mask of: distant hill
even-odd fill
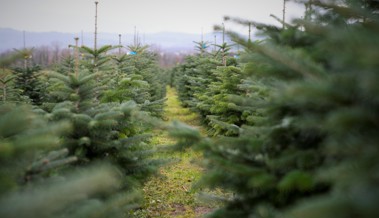
[[[162,51],[179,52],[186,52],[195,50],[193,41],[200,41],[202,37],[198,34],[193,34],[170,32],[160,32],[162,33],[143,34],[139,34],[140,42],[151,45],[153,47]],[[26,47],[53,46],[58,46],[62,48],[74,43],[74,37],[78,37],[81,38],[81,33],[76,33],[44,32],[26,32]],[[23,48],[23,31],[16,30],[8,28],[0,28],[0,52],[16,48],[16,49]],[[118,33],[98,33],[98,41],[99,45],[103,45],[108,44],[117,45],[119,41]],[[93,47],[93,33],[83,33],[83,38],[79,42],[87,46]],[[133,34],[122,34],[122,42],[123,46],[132,44],[134,38]],[[204,34],[204,40],[214,43],[214,33]],[[219,44],[222,38],[219,32],[217,38]]]

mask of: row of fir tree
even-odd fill
[[[131,210],[137,207],[141,199],[140,185],[163,161],[149,158],[153,152],[149,145],[150,131],[154,124],[153,120],[162,117],[165,98],[166,79],[164,71],[159,68],[157,55],[149,51],[146,46],[136,45],[129,48],[136,55],[116,54],[111,52],[116,46],[104,46],[94,50],[86,46],[78,47],[72,45],[73,55],[49,71],[33,64],[30,49],[24,49],[0,60],[1,69],[0,138],[0,217],[6,218],[55,217],[127,217]]]
[[[177,87],[182,104],[199,113],[211,139],[202,137],[198,133],[189,131],[185,138],[204,153],[206,172],[197,186],[215,189],[219,187],[233,195],[222,198],[226,205],[212,213],[210,217],[233,217],[270,218],[277,217],[300,218],[374,218],[379,216],[379,16],[379,0],[338,0],[319,1],[302,1],[306,8],[305,16],[290,23],[281,23],[279,27],[236,18],[225,17],[225,20],[247,26],[252,25],[258,29],[263,40],[253,41],[233,32],[228,33],[243,49],[235,58],[230,55],[230,45],[219,45],[217,51],[208,52],[206,42],[198,42],[199,53],[186,58],[185,62],[172,69],[171,85]]]

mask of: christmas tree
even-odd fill
[[[204,151],[208,169],[201,182],[211,188],[221,187],[234,193],[233,197],[226,200],[226,205],[213,213],[211,217],[376,217],[379,213],[374,203],[378,200],[378,194],[375,177],[378,167],[377,126],[377,82],[378,56],[378,9],[376,1],[347,1],[333,2],[307,1],[307,17],[297,20],[293,24],[283,23],[283,28],[237,19],[231,19],[240,24],[252,24],[267,36],[263,42],[253,43],[233,33],[229,34],[245,48],[243,73],[247,75],[240,87],[245,87],[248,92],[245,97],[231,99],[229,103],[239,102],[239,106],[246,106],[250,114],[245,125],[240,127],[238,137],[219,137],[213,140],[206,140],[199,144]]]

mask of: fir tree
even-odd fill
[[[198,42],[194,41],[195,45],[195,49],[198,51],[201,56],[208,54],[207,51],[207,47],[208,49],[210,45],[209,42],[207,42],[202,40]]]
[[[148,136],[143,134],[149,127],[148,123],[134,120],[133,115],[137,109],[137,105],[130,101],[126,101],[122,104],[116,103],[101,103],[96,100],[96,95],[102,87],[97,86],[96,79],[97,75],[92,73],[79,72],[77,76],[70,74],[66,76],[56,73],[51,75],[52,79],[56,81],[55,90],[51,93],[59,102],[54,105],[49,116],[52,121],[66,120],[73,124],[73,132],[69,136],[65,137],[64,144],[69,149],[70,153],[78,157],[78,163],[85,165],[98,160],[107,160],[116,165],[120,166],[125,175],[131,176],[135,178],[143,178],[150,173],[154,171],[155,165],[145,158],[145,143],[148,139]]]
[[[0,94],[3,103],[4,103],[11,100],[12,101],[14,95],[16,94],[14,90],[12,90],[10,85],[12,81],[15,77],[14,76],[6,75],[5,71],[3,70],[2,74],[2,78],[0,80],[2,91],[1,96]]]
[[[238,125],[242,124],[237,107],[231,110],[224,106],[228,105],[233,105],[226,102],[222,103],[229,97],[227,93],[237,95],[241,94],[241,91],[236,91],[238,86],[242,81],[241,73],[238,67],[231,67],[237,65],[234,58],[227,58],[227,66],[222,66],[226,56],[229,55],[227,51],[231,48],[225,43],[214,56],[191,56],[186,59],[185,63],[174,68],[175,74],[175,82],[179,92],[179,96],[184,106],[190,107],[190,108],[199,112],[202,117],[204,122],[210,126],[209,133],[211,135],[226,134],[238,134]],[[223,112],[229,118],[220,118],[218,115]],[[225,88],[230,86],[234,88],[228,91]],[[233,79],[229,81],[228,76],[231,76]],[[217,54],[221,52],[222,56]]]
[[[201,181],[211,187],[222,187],[235,193],[234,197],[228,200],[226,206],[210,215],[216,217],[376,217],[379,213],[374,203],[378,200],[378,190],[374,172],[378,172],[377,123],[377,97],[378,41],[378,22],[377,9],[368,7],[363,1],[344,1],[341,5],[330,2],[310,1],[314,12],[312,21],[299,19],[294,25],[286,25],[285,29],[238,19],[234,20],[243,24],[252,23],[266,34],[267,38],[263,43],[253,44],[232,33],[234,40],[243,45],[247,50],[245,73],[250,75],[250,83],[259,87],[250,87],[251,93],[244,98],[239,99],[241,104],[253,108],[262,115],[260,119],[253,116],[249,126],[242,127],[238,137],[221,137],[212,141],[208,140],[201,143],[208,166],[208,170]]]
[[[119,67],[118,68],[119,76],[116,76],[117,80],[112,90],[108,90],[103,94],[103,102],[125,102],[129,100],[133,100],[140,106],[141,110],[148,112],[154,116],[161,117],[163,112],[163,107],[165,100],[165,87],[166,81],[163,80],[163,71],[160,70],[157,63],[157,58],[156,54],[147,51],[148,46],[143,46],[140,45],[136,46],[129,46],[129,48],[133,54],[129,55],[124,55],[119,58],[114,59]]]
[[[76,161],[76,157],[71,156],[67,157],[67,149],[62,149],[60,142],[61,137],[69,132],[71,128],[67,122],[55,123],[49,123],[43,118],[32,112],[31,106],[4,104],[0,106],[0,163],[0,216],[6,218],[21,217],[86,217],[96,215],[104,216],[108,213],[115,217],[123,217],[126,210],[114,206],[121,202],[127,207],[132,206],[131,202],[137,197],[131,192],[128,197],[115,196],[106,202],[102,198],[95,197],[100,195],[104,196],[108,195],[119,186],[119,179],[115,168],[108,165],[98,165],[78,171],[69,168],[68,164]]]
[[[14,84],[15,88],[21,90],[21,95],[28,97],[32,102],[33,104],[37,105],[41,105],[43,101],[45,90],[44,84],[41,81],[39,71],[42,69],[38,66],[31,66],[33,67],[22,68],[18,67],[14,69],[13,70],[15,75]]]
[[[3,103],[8,101],[19,102],[29,102],[32,100],[33,103],[38,105],[42,103],[43,93],[44,87],[40,80],[38,72],[37,72],[40,68],[37,66],[29,67],[28,62],[32,51],[28,49],[23,49],[25,50],[17,51],[12,53],[7,57],[0,59],[0,66],[1,70],[0,75],[0,81],[2,89],[1,95]],[[24,68],[18,67],[14,68],[18,61],[22,60],[23,58],[24,64]]]
[[[97,49],[92,49],[86,46],[82,46],[78,48],[83,57],[83,63],[86,68],[92,72],[95,72],[109,69],[109,65],[108,67],[107,64],[111,59],[111,58],[107,53],[114,49],[118,48],[118,46],[105,45]],[[76,46],[71,46],[74,47]]]
[[[0,78],[1,92],[0,94],[2,102],[3,103],[10,101],[16,101],[20,99],[20,91],[14,88],[13,81],[15,78],[15,76],[11,74],[11,72],[6,68],[8,68],[15,62],[22,57],[21,54],[17,53],[13,53],[7,57],[3,58],[0,59],[0,69],[1,67]]]
[[[56,71],[60,73],[61,74],[65,74],[74,73],[75,71],[75,59],[71,55],[65,58],[64,58],[62,62],[58,64]]]
[[[236,96],[244,96],[243,90],[238,87],[242,82],[243,75],[240,68],[231,66],[227,67],[219,67],[212,72],[217,79],[208,86],[209,88],[198,98],[202,101],[197,106],[199,109],[208,110],[209,115],[205,118],[209,121],[210,130],[208,131],[209,135],[238,135],[239,131],[239,128],[243,123],[242,113],[245,111],[243,107],[240,107],[231,101],[230,99]]]
[[[183,104],[183,105],[191,108],[196,110],[196,106],[199,102],[198,98],[200,94],[205,92],[209,84],[215,80],[215,79],[211,72],[215,67],[220,65],[219,61],[215,59],[201,56],[191,56],[187,58],[185,63],[182,67],[181,77],[177,82],[177,86],[179,93],[179,97]],[[209,114],[203,113],[200,110],[200,114],[204,117]]]

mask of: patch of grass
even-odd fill
[[[145,202],[141,209],[134,211],[133,217],[147,218],[148,217],[180,217],[184,218],[201,217],[215,208],[215,204],[210,203],[206,203],[197,198],[198,193],[191,188],[201,177],[203,170],[198,163],[202,161],[202,156],[200,152],[193,151],[192,149],[188,149],[182,153],[164,152],[157,152],[153,157],[158,158],[178,159],[177,161],[160,168],[158,176],[153,177],[145,183],[143,190],[145,197]],[[167,88],[167,105],[165,109],[165,116],[169,122],[177,120],[198,128],[202,132],[206,131],[200,127],[200,120],[197,114],[181,106],[176,93],[172,88]],[[166,145],[173,144],[174,140],[169,137],[166,132],[160,131],[151,141],[155,148]]]
[[[167,102],[167,106],[165,111],[165,115],[168,119],[169,120],[178,120],[192,126],[195,126],[201,129],[200,119],[197,114],[191,111],[187,108],[182,107],[178,98],[175,90],[169,87],[167,89],[167,98],[168,98]]]

